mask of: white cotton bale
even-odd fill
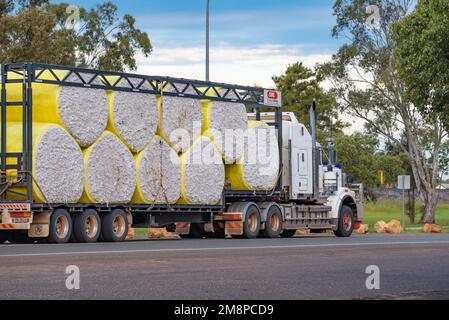
[[[137,186],[132,201],[133,203],[160,204],[173,204],[177,202],[180,197],[181,188],[180,183],[181,176],[180,171],[180,160],[176,152],[159,136],[155,136],[143,151],[135,155],[136,165],[136,174]]]
[[[210,139],[201,135],[194,143],[181,157],[181,195],[180,204],[198,204],[213,205],[219,203],[221,199],[224,186],[224,180],[225,176],[224,165],[220,154]]]
[[[244,144],[244,154],[241,160],[235,164],[226,166],[226,181],[230,183],[233,190],[270,190],[274,188],[278,180],[280,164],[278,143],[275,129],[260,121],[249,121],[247,134]]]
[[[82,147],[87,147],[94,143],[106,127],[108,119],[108,106],[105,90],[80,87],[73,87],[39,83],[33,83],[33,122],[52,123],[58,124],[65,128],[75,139]],[[22,101],[22,86],[14,83],[8,86],[8,101]],[[21,108],[14,108],[9,110],[7,118],[9,122],[18,122],[22,121],[22,112]],[[47,71],[39,78],[54,80],[54,76]],[[61,80],[67,75],[67,71],[54,71]],[[73,82],[80,82],[80,80],[72,74],[69,78]],[[101,80],[95,79],[93,83]],[[11,75],[13,78],[18,76]]]
[[[240,160],[243,154],[243,146],[244,136],[248,127],[248,122],[246,108],[244,104],[236,103],[212,101],[205,101],[203,104],[203,133],[211,138],[222,155],[225,164],[233,164]]]
[[[129,203],[133,195],[136,184],[136,175],[134,157],[128,148],[111,132],[105,131],[93,145],[83,151],[84,155],[85,171],[85,184],[84,193],[81,201],[84,203]]]
[[[32,173],[34,178],[33,185],[33,196],[36,203],[74,203],[78,202],[83,192],[84,180],[84,164],[82,152],[76,141],[61,126],[53,124],[35,123],[33,126],[33,164]],[[8,152],[22,152],[22,123],[9,123],[7,129],[7,144]]]
[[[158,111],[157,100],[155,96],[150,94],[137,93],[133,92],[108,92],[109,117],[107,129],[117,135],[131,151],[136,153],[142,151],[151,140],[156,132],[158,124]]]
[[[170,144],[176,152],[181,153],[185,152],[192,144],[199,135],[201,135],[202,125],[202,108],[200,100],[195,99],[169,96],[163,96],[163,98],[159,98],[159,127],[158,134],[170,143]]]

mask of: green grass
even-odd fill
[[[375,203],[365,203],[365,208],[364,223],[369,224],[369,232],[374,232],[374,224],[378,221],[382,220],[387,222],[393,219],[401,221],[402,217],[401,200],[379,200]],[[449,204],[439,204],[436,211],[436,223],[443,227],[445,232],[449,232]],[[421,217],[419,210],[420,204],[416,203],[417,212],[415,219],[417,223],[411,224],[408,215],[405,216],[405,233],[422,233],[422,224],[418,224]]]

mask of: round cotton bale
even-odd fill
[[[209,138],[201,136],[194,143],[187,152],[181,156],[181,199],[178,203],[185,204],[198,204],[213,205],[220,202],[224,185],[225,172],[221,156],[217,149]]]
[[[136,184],[136,175],[134,157],[128,148],[111,132],[105,131],[93,145],[83,151],[84,155],[85,171],[85,184],[84,193],[82,199],[82,203],[129,203],[133,195]]]
[[[208,101],[203,103],[203,126],[204,134],[210,137],[222,155],[225,164],[233,164],[240,160],[243,154],[243,144],[244,136],[248,127],[248,122],[245,104],[225,102],[212,102]]]
[[[274,188],[277,182],[279,175],[280,162],[279,155],[279,150],[277,138],[274,128],[267,125],[266,123],[258,121],[249,121],[247,135],[244,142],[244,153],[242,159],[236,164],[226,166],[226,179],[231,185],[232,189],[237,190],[270,190]]]
[[[157,130],[158,120],[158,113],[157,100],[154,95],[131,92],[108,92],[109,119],[107,129],[117,135],[131,151],[136,153],[142,151],[151,140]]]
[[[33,95],[32,94],[33,103],[33,122],[53,123],[58,124],[65,128],[75,139],[82,147],[87,147],[94,143],[106,127],[108,119],[108,107],[106,93],[104,90],[81,87],[73,87],[39,83],[32,83]],[[21,85],[12,85],[8,87],[8,97],[9,101],[22,101],[22,89]],[[14,108],[7,114],[7,120],[13,122],[18,122],[22,121],[22,112],[21,108]],[[54,76],[47,72],[40,76],[40,79],[49,79],[54,80]],[[61,80],[67,75],[67,71],[54,71]],[[80,82],[79,78],[71,80],[73,82]],[[72,74],[68,79],[75,78]],[[99,80],[95,78],[94,82]]]
[[[52,124],[35,123],[33,126],[33,133],[32,142],[33,146],[32,173],[34,178],[33,185],[33,196],[36,203],[74,203],[78,202],[83,192],[84,182],[84,164],[82,152],[76,141],[61,126]],[[22,152],[22,123],[9,123],[7,129],[7,146],[8,152]],[[23,192],[25,190],[15,190]]]
[[[202,108],[200,100],[195,99],[169,96],[163,96],[163,99],[159,98],[159,135],[169,142],[170,144],[176,152],[181,153],[186,152],[187,150],[201,133],[202,127]]]
[[[137,185],[132,202],[135,203],[158,204],[173,204],[177,202],[180,197],[180,161],[177,154],[161,137],[155,136],[144,150],[135,156],[136,164],[136,177]]]

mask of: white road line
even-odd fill
[[[413,241],[409,242],[378,242],[356,243],[325,244],[295,245],[274,246],[244,247],[216,247],[194,248],[178,248],[156,249],[115,250],[91,251],[56,252],[31,253],[17,254],[0,254],[0,258],[15,257],[53,256],[73,255],[108,254],[140,253],[149,253],[172,252],[188,252],[201,251],[246,250],[285,249],[312,248],[339,247],[349,247],[372,246],[413,245],[440,244],[445,244],[449,245],[449,241]]]

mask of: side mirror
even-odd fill
[[[346,183],[349,184],[353,184],[354,180],[354,176],[351,174],[347,174],[346,179]]]

